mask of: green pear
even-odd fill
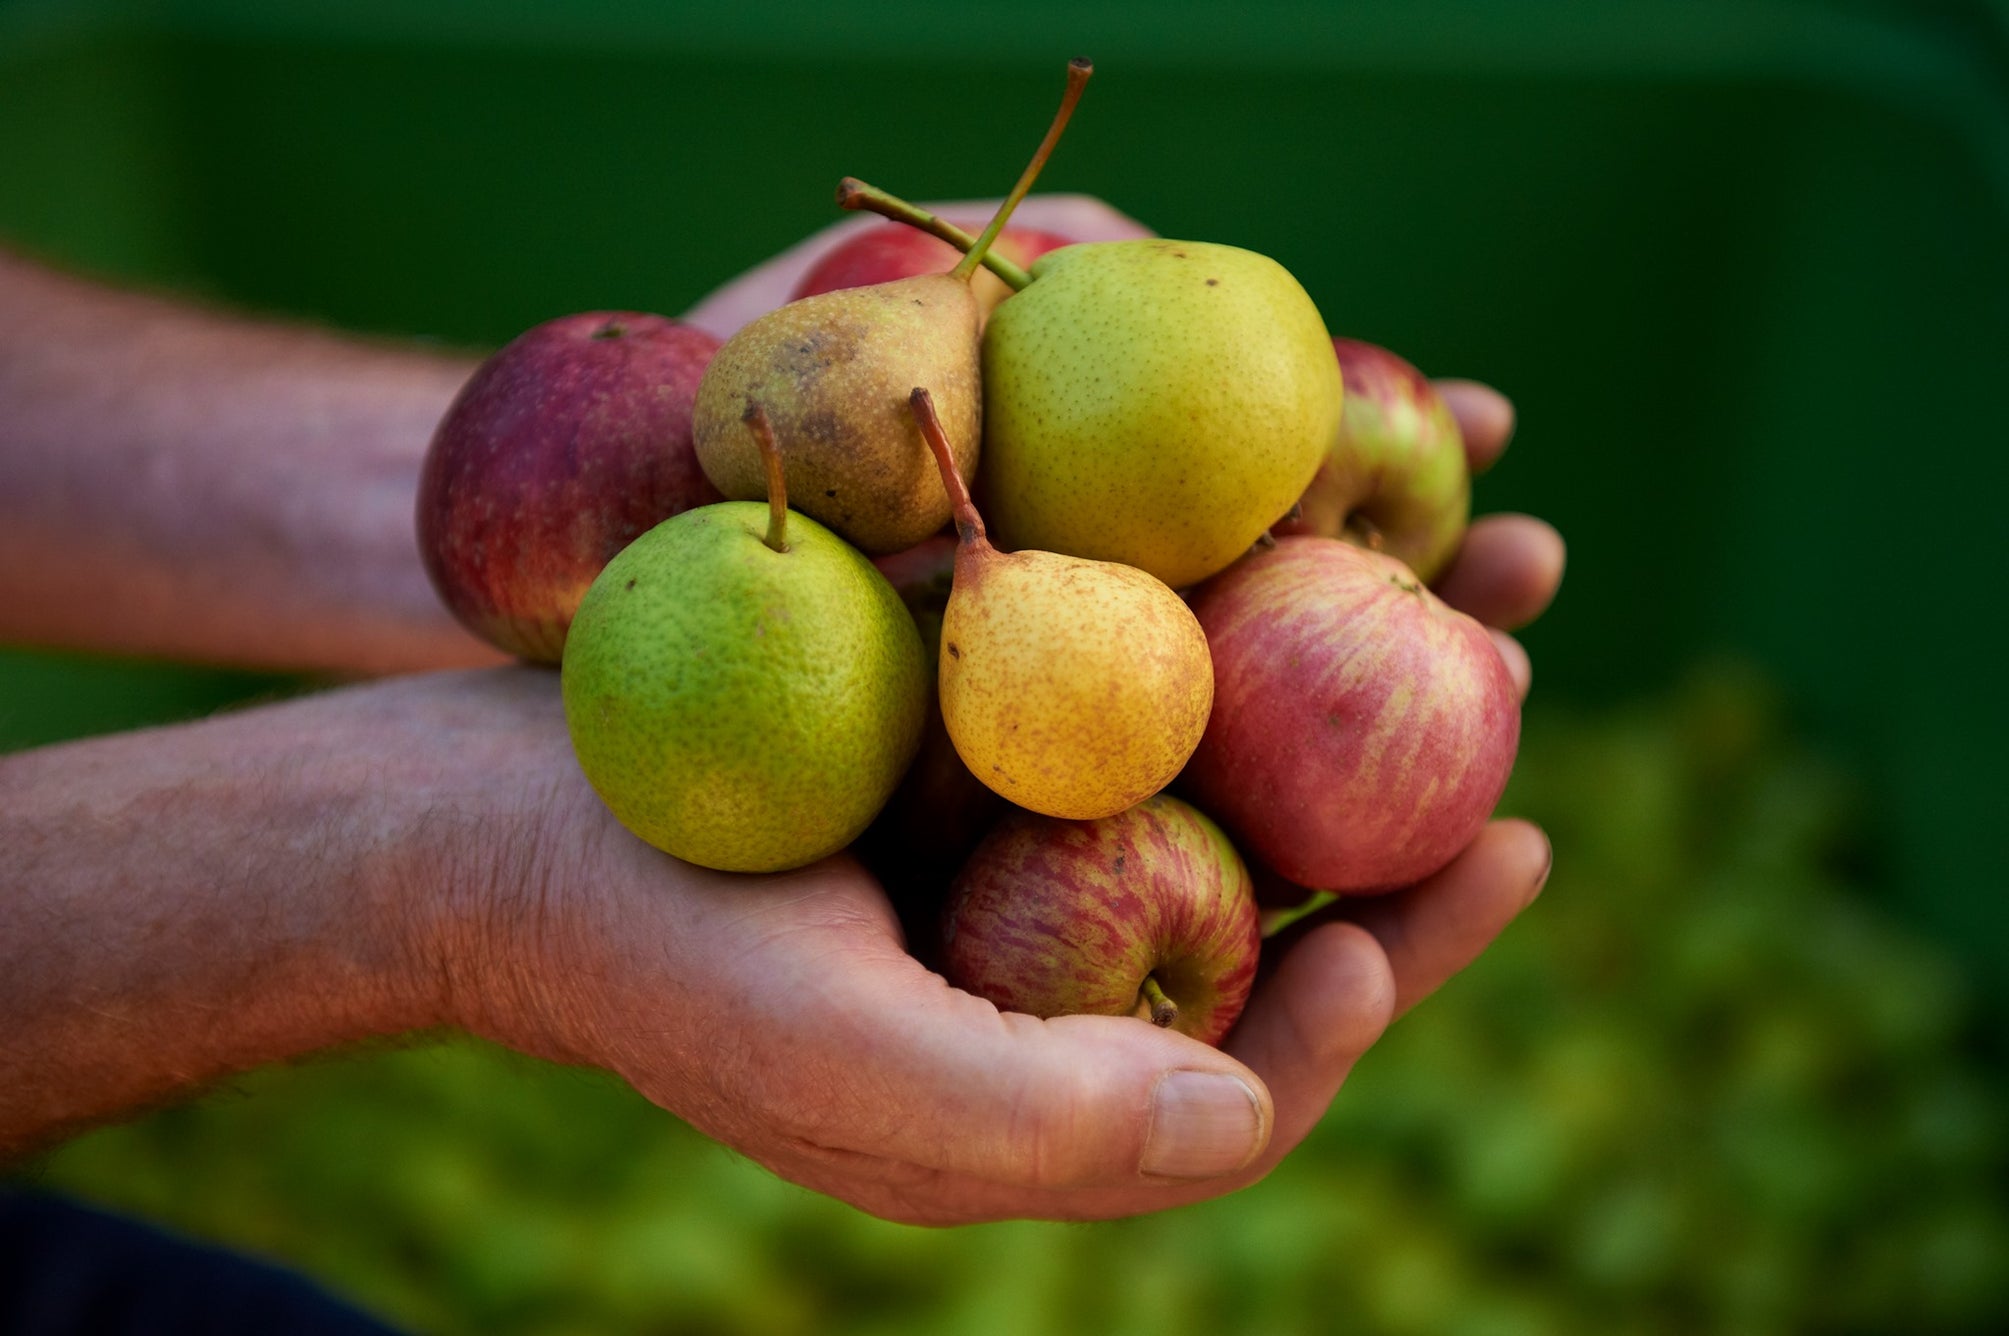
[[[993,314],[983,336],[985,458],[978,496],[993,532],[1006,547],[1043,549],[1139,567],[1178,589],[1225,569],[1292,507],[1316,473],[1339,428],[1343,386],[1329,336],[1314,303],[1288,271],[1267,256],[1220,244],[1143,239],[1077,245],[1049,252],[1032,266],[1030,283]]]
[[[1071,62],[1061,107],[1016,186],[955,270],[803,297],[757,318],[730,337],[713,358],[699,384],[691,422],[696,454],[707,479],[728,499],[758,499],[767,487],[760,448],[741,417],[747,401],[760,403],[775,425],[790,491],[800,507],[870,554],[886,554],[912,547],[946,525],[949,506],[934,478],[934,466],[906,404],[913,385],[929,384],[958,445],[955,466],[965,480],[975,474],[981,433],[980,338],[987,311],[972,290],[974,273],[1050,155],[1093,69],[1086,61]]]
[[[648,843],[686,861],[725,871],[770,872],[805,865],[845,847],[866,828],[895,788],[918,746],[928,705],[927,661],[915,624],[895,590],[865,557],[820,523],[787,511],[779,461],[773,455],[769,503],[729,502],[689,510],[647,531],[607,564],[580,604],[565,646],[561,687],[572,744],[585,776],[623,825]]]
[[[958,534],[952,589],[942,619],[938,664],[940,708],[950,739],[973,775],[1008,800],[1044,815],[1081,820],[1112,816],[1161,790],[1179,773],[1204,734],[1213,699],[1212,662],[1204,634],[1188,606],[1162,580],[1133,567],[1035,550],[1000,552],[989,543],[981,517],[953,468],[949,447],[924,388],[916,388],[912,403],[954,504]]]

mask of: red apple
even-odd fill
[[[1180,788],[1216,815],[1248,852],[1297,885],[1336,892],[1382,891],[1408,885],[1439,869],[1468,844],[1490,816],[1506,784],[1519,739],[1519,693],[1485,627],[1441,601],[1401,562],[1341,541],[1293,536],[1246,558],[1200,587],[1192,602],[1213,654],[1217,694],[1206,732],[1181,779]]]
[[[606,563],[634,538],[675,513],[723,499],[700,471],[691,438],[691,412],[699,378],[719,343],[711,335],[657,315],[628,312],[590,312],[558,318],[521,334],[477,369],[440,422],[423,464],[417,503],[418,541],[427,571],[445,604],[467,628],[499,648],[527,659],[556,663],[580,598]]]
[[[1238,1018],[1254,981],[1260,941],[1256,903],[1249,872],[1221,829],[1193,806],[1161,794],[1114,816],[1075,822],[1014,809],[980,844],[954,883],[943,921],[943,966],[949,981],[1006,1009],[1043,1017],[1071,1014],[1135,1015],[1217,1045]]]
[[[949,272],[962,258],[961,252],[948,243],[904,223],[885,222],[864,230],[830,251],[799,281],[792,298],[884,282],[927,273]],[[1042,254],[1069,243],[1066,238],[1035,229],[1006,227],[995,241],[992,248],[1004,258],[1026,267]],[[985,315],[1010,295],[1010,288],[988,270],[980,269],[973,277],[973,290]],[[986,221],[960,220],[967,230],[980,231]]]
[[[1427,582],[1435,579],[1456,552],[1470,516],[1469,468],[1457,420],[1428,378],[1404,359],[1374,344],[1338,337],[1333,342],[1342,373],[1344,397],[1340,430],[1327,457],[1301,499],[1299,516],[1271,527],[1274,535],[1310,534],[1359,542],[1401,560]]]

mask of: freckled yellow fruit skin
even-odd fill
[[[1212,664],[1203,633],[1186,604],[1160,580],[1134,568],[1037,551],[975,556],[962,549],[943,623],[938,673],[944,723],[961,758],[981,781],[1017,805],[1057,818],[1094,819],[1121,812],[1164,788],[1177,775],[1203,736],[1213,697]]]
[[[1007,549],[1041,549],[1133,565],[1180,589],[1224,569],[1289,510],[1308,485],[1333,443],[1341,419],[1342,381],[1330,337],[1313,302],[1287,270],[1264,255],[1224,245],[1152,239],[1074,245],[1050,252],[1033,265],[1033,283],[998,307],[983,336],[984,456],[976,498],[994,540]]]
[[[624,826],[650,844],[686,861],[728,872],[773,872],[807,864],[849,845],[884,805],[918,747],[927,704],[927,659],[915,624],[896,592],[863,555],[807,516],[789,514],[785,554],[766,547],[767,505],[734,501],[687,511],[646,532],[607,565],[583,598],[564,649],[561,691],[574,751],[589,782]]]
[[[928,386],[951,439],[959,473],[966,481],[976,473],[981,432],[979,333],[983,314],[967,283],[940,273],[800,298],[755,319],[728,339],[705,368],[692,410],[693,442],[702,471],[728,500],[765,500],[769,490],[758,440],[743,418],[749,399],[765,411],[783,461],[789,502],[870,554],[887,554],[913,546],[944,527],[950,509],[931,455],[914,422],[907,400],[914,386]]]

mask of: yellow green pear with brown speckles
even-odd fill
[[[845,847],[865,829],[893,791],[918,747],[927,706],[927,661],[915,624],[898,595],[866,558],[822,525],[769,504],[730,502],[689,510],[644,533],[607,565],[584,597],[568,637],[562,667],[562,692],[572,744],[585,776],[621,823],[646,842],[687,861],[727,872],[773,872],[807,864]]]
[[[1031,268],[1031,282],[997,309],[983,335],[984,457],[977,494],[992,531],[1006,548],[1037,548],[1140,567],[1177,589],[1224,570],[1297,501],[1327,455],[1340,423],[1342,383],[1329,335],[1314,303],[1288,271],[1269,257],[1227,245],[1154,239],[1081,244],[1049,252]]]
[[[999,552],[987,541],[983,523],[953,468],[949,447],[923,388],[914,390],[914,407],[953,502],[959,537],[952,588],[943,616],[938,666],[940,708],[950,737],[971,774],[1017,805],[1060,819],[1095,819],[1121,812],[1164,788],[1178,774],[1204,734],[1213,698],[1212,662],[1204,634],[1189,608],[1164,581],[1133,567],[1040,551]]]
[[[979,342],[982,314],[968,282],[946,274],[932,274],[798,299],[759,317],[729,338],[706,367],[694,403],[691,432],[705,477],[728,499],[751,500],[766,496],[765,474],[757,444],[741,418],[749,398],[761,404],[771,418],[785,460],[788,491],[795,505],[869,553],[882,554],[909,548],[943,528],[949,517],[930,458],[907,409],[906,396],[914,384],[939,385],[943,412],[962,442],[956,464],[965,478],[975,473],[981,421]]]

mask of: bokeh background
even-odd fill
[[[393,1320],[439,1332],[747,1331],[1973,1332],[2009,1329],[2009,865],[2003,537],[2009,444],[1996,403],[2009,381],[2009,8],[1993,0],[1022,2],[1009,7],[617,0],[0,0],[0,237],[83,270],[356,330],[487,349],[548,316],[603,305],[674,311],[834,217],[828,191],[847,172],[920,198],[997,194],[1049,116],[1065,56],[1092,54],[1099,74],[1042,186],[1099,193],[1162,231],[1267,251],[1300,275],[1335,331],[1389,344],[1432,372],[1489,379],[1520,405],[1517,447],[1477,489],[1479,507],[1543,513],[1569,537],[1572,566],[1554,610],[1524,637],[1537,663],[1523,758],[1506,806],[1548,825],[1558,852],[1549,892],[1485,960],[1389,1033],[1307,1146],[1267,1183],[1229,1200],[1130,1223],[921,1231],[881,1223],[773,1180],[606,1080],[460,1042],[347,1056],[254,1075],[199,1103],[77,1140],[24,1173],[46,1184],[296,1263]],[[179,718],[312,684],[194,667],[102,661],[17,647],[0,654],[0,747]]]

